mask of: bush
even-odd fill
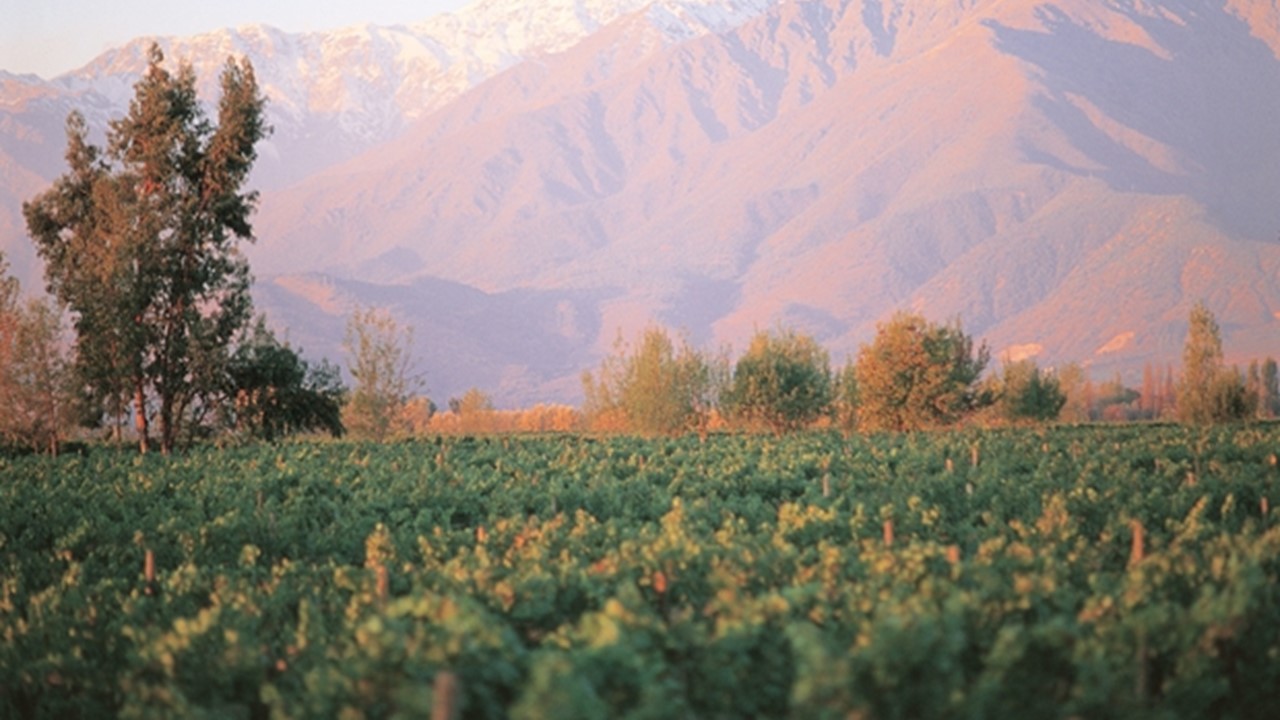
[[[606,430],[623,430],[650,435],[672,434],[706,427],[717,398],[722,376],[721,365],[683,342],[676,346],[663,328],[651,327],[643,333],[634,350],[619,338],[613,355],[605,359],[597,373],[586,372],[583,377],[585,399],[584,414],[593,428]]]
[[[984,343],[975,350],[973,340],[962,331],[958,322],[948,325],[933,324],[918,314],[899,312],[889,323],[878,326],[876,339],[860,351],[855,370],[861,401],[859,416],[863,427],[873,430],[909,431],[953,423],[967,413],[991,402],[990,397],[978,391],[977,382],[989,360],[989,351]]]
[[[731,384],[725,399],[726,408],[734,419],[744,423],[762,425],[777,433],[800,429],[828,413],[833,399],[833,383],[827,353],[812,337],[789,330],[776,333],[760,332],[755,335],[747,351],[735,367]]]

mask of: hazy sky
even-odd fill
[[[342,2],[323,0],[0,0],[0,69],[18,73],[34,73],[48,78],[79,67],[106,50],[141,35],[188,35],[245,24],[266,23],[288,31],[318,30],[363,23],[385,24],[410,23],[465,6],[471,0],[361,0]]]

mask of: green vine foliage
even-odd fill
[[[1280,425],[1206,427],[1089,427],[844,437],[834,434],[660,438],[546,436],[448,439],[380,445],[338,442],[207,449],[172,458],[96,448],[81,454],[0,461],[0,717],[429,717],[440,702],[438,677],[457,678],[457,716],[464,717],[1269,717],[1280,678],[1280,528],[1272,508],[1280,501]]]

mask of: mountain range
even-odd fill
[[[298,34],[254,26],[160,41],[169,57],[188,58],[208,89],[229,53],[249,56],[268,97],[274,136],[262,147],[254,181],[263,191],[250,255],[259,307],[306,353],[339,359],[344,319],[355,305],[380,305],[413,327],[419,365],[437,401],[479,386],[504,405],[578,400],[578,375],[623,338],[654,322],[682,330],[699,345],[743,347],[753,331],[782,324],[811,333],[842,361],[897,309],[917,310],[936,320],[957,318],[1000,357],[1084,363],[1097,375],[1178,361],[1190,304],[1203,299],[1217,315],[1230,360],[1280,353],[1280,9],[1274,0],[928,0],[485,1],[417,25]],[[63,120],[76,107],[97,127],[124,111],[150,39],[141,39],[53,80],[0,74],[0,245],[28,284],[40,284],[17,208],[62,171]]]

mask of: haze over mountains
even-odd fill
[[[1230,360],[1280,351],[1280,9],[1274,1],[792,0],[715,0],[530,3],[498,0],[412,26],[294,35],[259,26],[164,42],[170,57],[186,57],[210,80],[231,52],[248,54],[269,97],[275,136],[262,148],[256,182],[264,189],[251,256],[260,307],[311,355],[337,357],[346,314],[354,303],[386,305],[414,327],[421,367],[437,401],[478,385],[504,404],[577,399],[579,374],[623,335],[654,321],[685,330],[700,344],[743,346],[753,329],[783,323],[813,333],[840,360],[872,336],[876,322],[905,307],[941,320],[955,316],[997,351],[1050,364],[1078,359],[1101,373],[1178,360],[1189,306],[1203,297],[1218,316]],[[142,39],[54,81],[0,74],[0,244],[29,285],[39,282],[17,208],[62,171],[63,120],[76,107],[98,123],[123,112],[147,44]]]

